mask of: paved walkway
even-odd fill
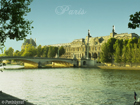
[[[32,103],[26,101],[13,96],[5,93],[1,91],[0,92],[0,105],[36,105]]]

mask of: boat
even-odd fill
[[[5,63],[1,63],[0,66],[0,70],[2,73],[5,68],[6,63],[5,65]]]
[[[134,102],[134,105],[140,105],[140,102]]]
[[[134,103],[134,105],[140,105],[140,98],[138,98]]]
[[[9,70],[22,69],[24,68],[24,66],[12,65],[10,66],[9,64],[8,66],[4,66],[4,69]]]
[[[3,72],[3,70],[9,70],[22,69],[24,68],[24,66],[16,65],[7,65],[7,67],[5,63],[1,63],[0,66],[0,71]]]

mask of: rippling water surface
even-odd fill
[[[98,69],[90,68],[92,69],[84,68],[71,68],[55,69],[51,68],[53,69],[39,69],[7,70],[3,71],[5,72],[0,72],[0,90],[1,90],[7,93],[23,99],[25,99],[29,101],[38,105],[133,105],[134,99],[134,89],[137,93],[139,97],[140,93],[140,71],[130,70],[106,70]]]

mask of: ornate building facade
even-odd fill
[[[60,57],[67,58],[73,58],[73,56],[74,54],[77,59],[83,58],[87,58],[88,55],[90,57],[88,58],[93,58],[95,54],[96,55],[99,56],[101,51],[102,51],[101,49],[101,45],[106,42],[109,40],[107,39],[113,38],[113,37],[117,39],[124,39],[122,40],[128,39],[132,39],[134,37],[140,38],[139,37],[138,35],[134,33],[129,33],[131,34],[125,33],[117,34],[115,31],[114,27],[113,25],[112,33],[109,34],[111,35],[99,37],[91,37],[90,35],[90,31],[88,31],[88,36],[86,36],[85,40],[84,38],[80,39],[77,39],[70,43],[57,44],[53,45],[46,45],[49,46],[56,46],[56,47],[60,46],[64,46],[65,50],[65,54]],[[89,43],[88,45],[88,41],[89,39]],[[89,55],[87,54],[88,52],[89,54]]]

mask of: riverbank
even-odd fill
[[[13,104],[12,103],[14,104],[12,105],[16,105],[15,103],[20,103],[18,104],[17,105],[19,105],[20,104],[21,105],[35,105],[35,104],[28,102],[25,100],[20,99],[14,96],[8,94],[1,91],[0,92],[0,105],[9,105],[7,104],[11,105]],[[8,104],[8,102],[9,102],[9,103]],[[11,103],[11,104],[10,104],[10,103]]]
[[[115,66],[97,66],[97,68],[104,69],[109,69],[122,70],[140,70],[140,67],[123,67],[119,66],[121,67]]]
[[[94,66],[89,66],[77,67],[80,68],[94,68],[107,69],[121,70],[140,70],[140,67],[136,67],[132,66],[134,67],[128,66],[125,67],[121,66],[116,66],[104,65],[103,67],[103,64],[98,64]],[[10,64],[10,65],[5,66],[5,69],[36,69],[33,67],[26,67],[19,65],[14,65]],[[50,64],[48,65],[42,66],[41,69],[52,68],[73,68],[73,67],[59,66],[52,66],[52,64]]]

